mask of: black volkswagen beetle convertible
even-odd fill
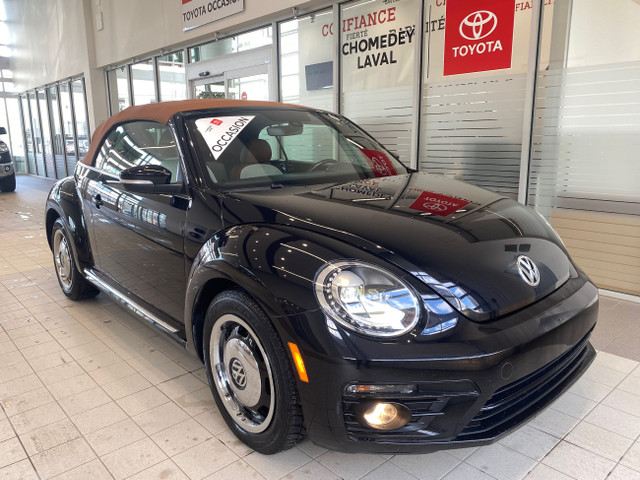
[[[572,384],[591,363],[596,353],[588,340],[597,319],[598,290],[572,262],[560,239],[540,215],[511,199],[464,183],[410,170],[360,128],[340,115],[291,105],[221,100],[198,100],[133,107],[120,112],[98,128],[86,156],[72,176],[56,183],[46,202],[46,228],[60,285],[67,297],[81,300],[103,291],[186,347],[202,359],[218,408],[235,436],[260,453],[274,453],[292,446],[306,436],[328,448],[353,452],[421,452],[493,441],[539,412]]]

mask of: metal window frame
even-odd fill
[[[526,79],[523,129],[521,149],[520,175],[518,185],[518,201],[524,204],[528,204],[530,177],[531,152],[533,145],[533,131],[535,116],[535,108],[536,94],[542,37],[542,32],[543,2],[534,2],[533,6],[530,30],[530,42],[529,47],[528,70]]]

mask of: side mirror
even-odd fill
[[[144,165],[129,168],[124,170],[120,173],[120,180],[125,190],[134,193],[156,193],[156,187],[169,184],[171,180],[171,171],[164,167],[156,165]]]
[[[0,135],[6,135],[7,133],[7,131],[5,127],[0,127]]]

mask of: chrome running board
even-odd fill
[[[142,306],[137,302],[129,298],[103,280],[96,272],[89,268],[85,268],[84,271],[85,278],[97,288],[132,311],[137,315],[170,336],[184,346],[187,342],[176,335],[180,330],[174,327],[157,316],[146,308]]]

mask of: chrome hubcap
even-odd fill
[[[212,366],[215,386],[226,410],[240,427],[251,433],[260,433],[268,428],[273,418],[275,399],[272,369],[265,351],[257,336],[248,324],[235,315],[227,314],[220,317],[215,323],[211,333],[209,359]]]
[[[56,270],[61,284],[67,289],[71,287],[72,279],[72,261],[68,244],[66,239],[61,230],[56,230],[54,238],[54,251],[53,253]]]

